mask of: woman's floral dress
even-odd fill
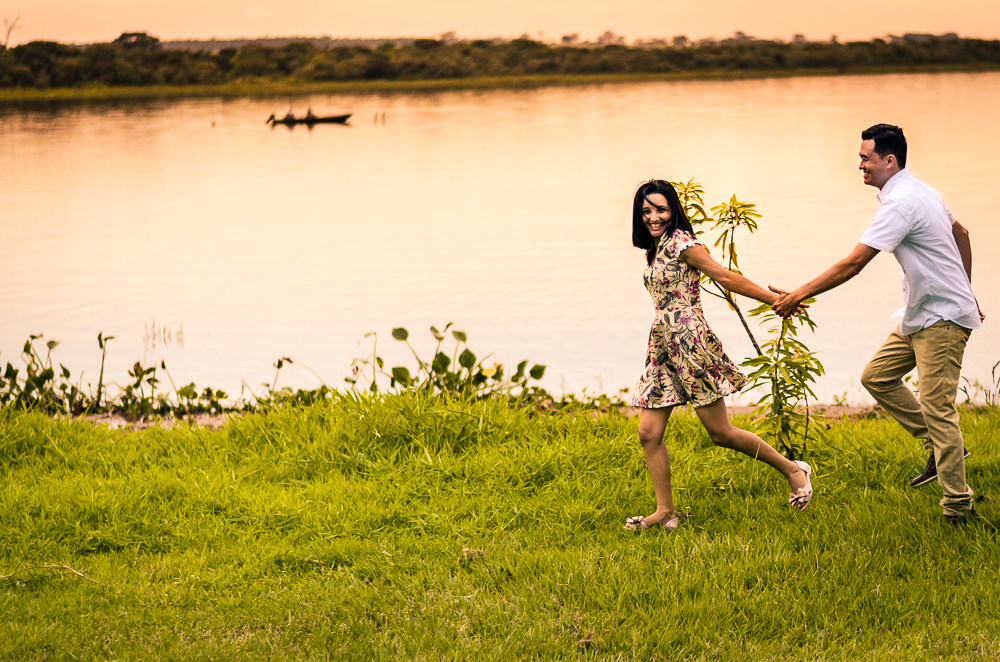
[[[685,249],[702,243],[689,233],[677,229],[670,237],[661,236],[653,263],[644,270],[644,282],[654,301],[655,317],[650,333],[644,373],[636,385],[633,405],[645,408],[659,408],[688,403],[695,407],[705,406],[724,396],[738,391],[747,383],[747,379],[724,353],[721,343],[709,327],[704,317],[700,296],[700,273],[679,258]]]

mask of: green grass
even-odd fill
[[[235,417],[222,429],[117,430],[0,408],[0,576],[0,659],[294,660],[299,659],[451,659],[988,660],[1000,658],[1000,551],[992,524],[952,527],[942,521],[937,484],[913,491],[906,482],[923,465],[924,453],[892,420],[833,421],[827,442],[811,451],[817,495],[805,514],[785,506],[787,485],[769,468],[712,446],[693,415],[679,412],[668,428],[677,501],[692,519],[677,533],[621,531],[624,518],[651,510],[652,492],[635,436],[636,420],[616,414],[534,414],[496,399],[475,403],[411,395],[390,395],[379,401],[344,396],[330,403]],[[990,492],[1000,475],[999,412],[963,412],[970,481],[976,492]],[[987,500],[978,509],[992,521],[994,506]]]

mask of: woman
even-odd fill
[[[725,289],[771,305],[778,296],[718,264],[697,239],[671,183],[655,179],[640,185],[633,201],[633,245],[646,250],[647,265],[643,278],[655,304],[655,317],[650,334],[644,374],[637,384],[633,405],[640,407],[639,436],[656,499],[656,511],[649,515],[627,518],[625,528],[631,531],[659,525],[671,531],[681,525],[673,503],[669,454],[663,443],[664,430],[674,407],[689,402],[715,445],[733,449],[768,464],[784,475],[790,487],[789,505],[804,511],[813,496],[808,463],[788,460],[753,433],[731,426],[723,397],[738,391],[748,380],[723,352],[721,344],[705,321],[700,299],[700,275],[708,276]]]

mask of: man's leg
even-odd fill
[[[973,494],[966,481],[963,438],[959,424],[959,416],[955,403],[963,356],[970,331],[951,322],[941,321],[910,336],[917,363],[921,410],[932,442],[938,477],[943,493],[941,505],[946,516],[965,516],[972,510]]]
[[[863,385],[879,404],[913,436],[924,440],[925,448],[930,451],[932,446],[921,406],[912,392],[902,381],[903,377],[917,365],[913,348],[910,339],[899,333],[898,329],[892,332],[863,370],[861,380]]]

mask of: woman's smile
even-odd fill
[[[659,193],[652,193],[644,197],[642,208],[642,214],[643,222],[652,237],[656,239],[663,235],[670,225],[672,214],[665,196]]]

